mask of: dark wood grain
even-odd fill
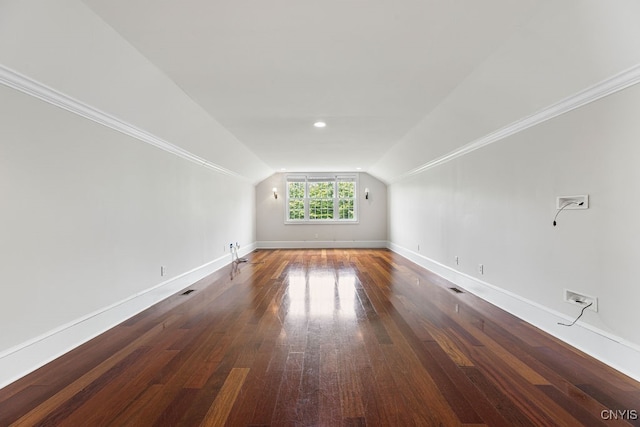
[[[467,292],[451,292],[452,284],[387,250],[326,250],[260,250],[249,255],[249,262],[232,271],[230,266],[189,287],[195,291],[187,295],[176,294],[0,391],[0,425],[185,426],[212,425],[248,426],[437,425],[545,426],[638,425],[638,420],[602,419],[602,410],[640,410],[640,384]]]

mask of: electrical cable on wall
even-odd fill
[[[248,259],[244,258],[239,258],[238,251],[239,245],[237,242],[236,245],[230,244],[230,248],[232,255],[232,261],[236,263],[244,263],[248,262]]]
[[[593,305],[593,302],[592,302],[582,308],[582,310],[580,314],[571,324],[567,324],[559,322],[558,323],[559,325],[566,326],[573,326],[577,321],[577,320],[581,318],[587,308]]]
[[[574,204],[580,206],[581,206],[585,203],[584,202],[570,201],[566,203],[559,209],[554,218],[553,225],[554,226],[558,225],[556,220],[558,216],[563,210],[569,206]]]

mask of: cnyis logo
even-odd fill
[[[602,410],[601,413],[601,418],[604,420],[638,420],[638,410]]]

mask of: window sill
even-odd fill
[[[305,220],[291,221],[285,220],[284,224],[287,225],[339,225],[358,224],[360,220],[328,220],[330,221],[324,220]]]

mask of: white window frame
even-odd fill
[[[286,202],[285,205],[285,224],[353,224],[359,222],[359,214],[358,209],[359,199],[358,195],[359,181],[359,174],[348,174],[324,173],[322,174],[286,174],[285,179]],[[310,204],[309,189],[309,184],[315,182],[332,182],[334,187],[333,196],[333,219],[310,219],[310,213],[309,208]],[[339,219],[339,201],[341,200],[338,195],[338,182],[347,181],[354,182],[354,219]],[[290,182],[304,182],[304,219],[289,219],[290,212],[289,185]]]

